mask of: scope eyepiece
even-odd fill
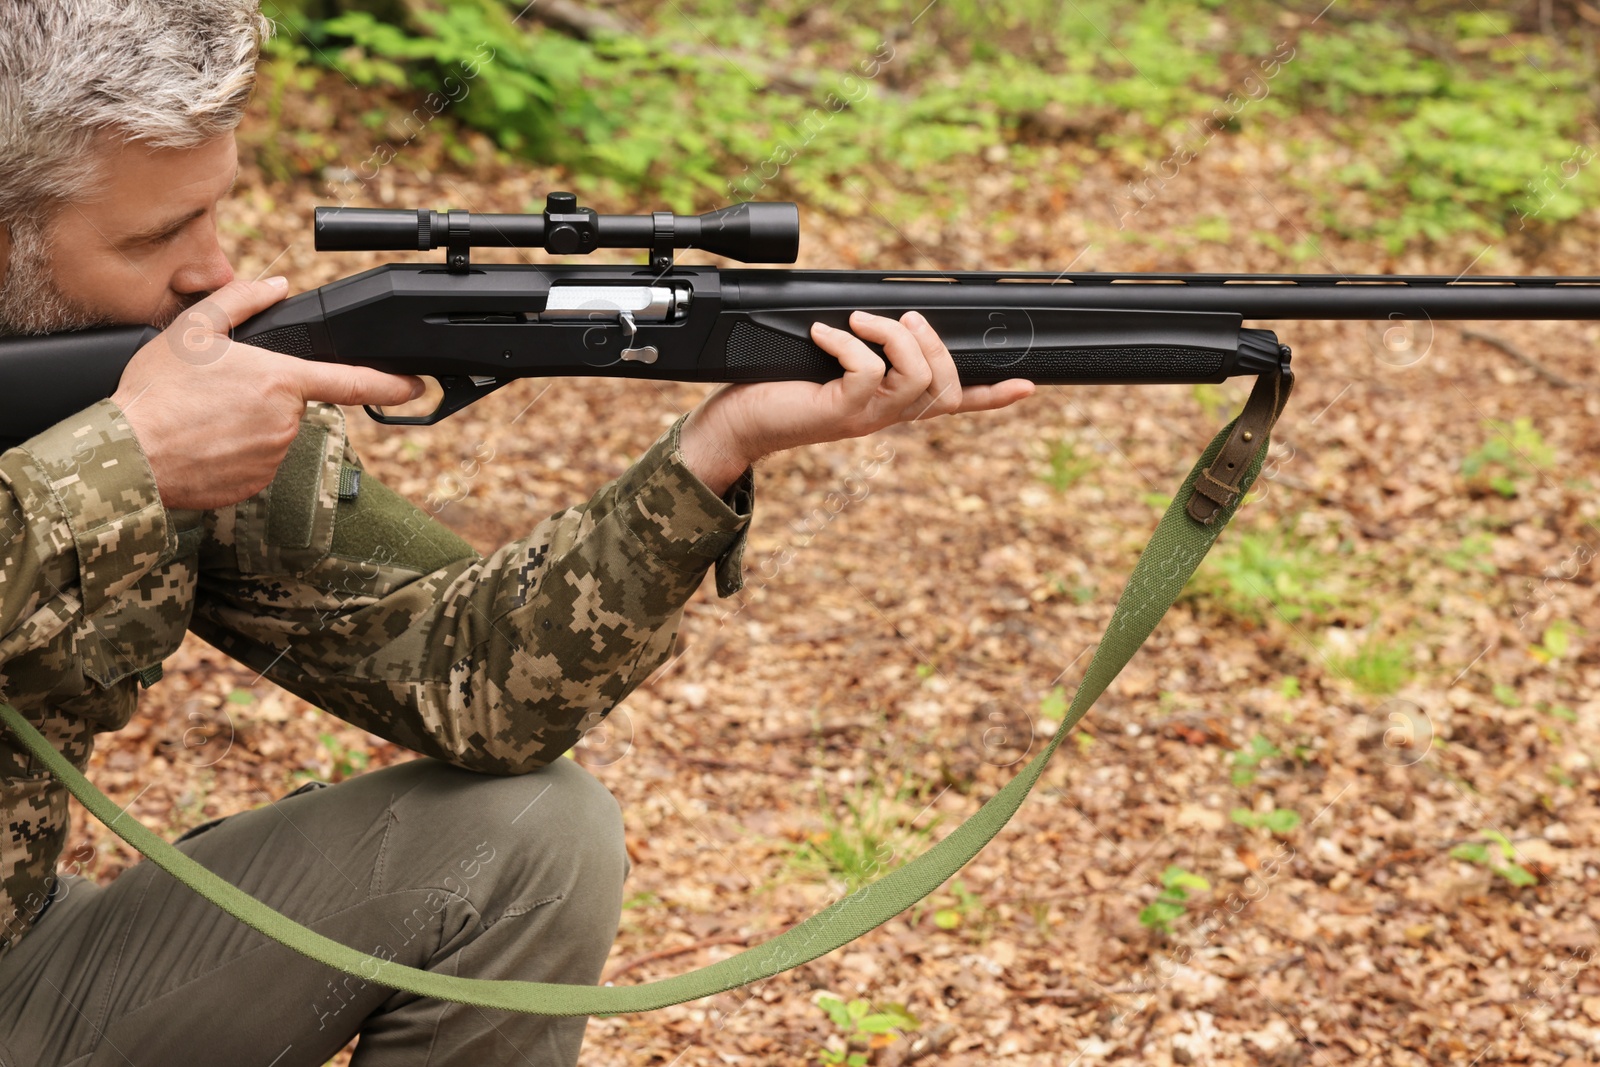
[[[314,241],[318,251],[425,251],[445,247],[450,270],[466,269],[470,247],[538,247],[555,254],[585,254],[599,248],[633,248],[650,251],[652,267],[670,268],[672,250],[696,248],[743,262],[793,263],[799,254],[799,209],[793,202],[745,202],[695,216],[658,212],[647,215],[603,215],[578,206],[576,196],[568,192],[550,192],[544,213],[537,214],[481,214],[453,211],[320,207],[314,209]]]

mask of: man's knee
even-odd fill
[[[503,883],[512,888],[539,886],[547,894],[575,892],[605,900],[620,896],[622,883],[629,870],[620,805],[606,787],[577,762],[563,758],[528,774],[511,776],[484,775],[429,760],[415,772],[425,780],[393,805],[396,827],[406,827],[414,844],[435,859],[431,865],[440,888],[478,900],[487,895],[504,897],[503,890],[486,895],[484,888]]]

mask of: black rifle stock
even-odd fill
[[[809,340],[815,320],[843,328],[856,308],[893,316],[921,311],[949,346],[963,385],[1024,378],[1040,384],[1201,383],[1287,368],[1289,351],[1270,330],[1243,327],[1243,320],[1309,319],[1434,320],[1600,318],[1600,277],[1501,277],[889,271],[733,269],[675,264],[675,249],[696,248],[743,261],[793,262],[799,247],[798,209],[790,203],[746,203],[701,215],[602,216],[578,206],[572,193],[551,193],[542,214],[514,215],[318,207],[313,218],[318,250],[446,250],[445,263],[388,264],[289,298],[233,329],[233,339],[300,357],[433,377],[444,391],[438,406],[426,416],[399,416],[368,407],[371,416],[389,424],[432,424],[516,378],[591,375],[702,382],[824,381],[841,375],[839,363]],[[114,392],[127,361],[158,332],[145,325],[0,341],[0,431],[15,444]],[[645,266],[472,264],[471,247],[539,247],[556,254],[583,254],[602,247],[648,249]]]

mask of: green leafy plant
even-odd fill
[[[1232,754],[1231,782],[1237,787],[1242,787],[1254,781],[1260,766],[1265,760],[1283,756],[1282,751],[1264,736],[1258,734],[1252,738],[1247,748],[1236,751]]]
[[[1398,691],[1410,677],[1410,655],[1402,642],[1392,638],[1386,639],[1371,633],[1351,655],[1331,657],[1330,663],[1337,671],[1361,692],[1376,695],[1387,695]]]
[[[1461,540],[1457,548],[1445,551],[1439,557],[1441,562],[1451,569],[1460,573],[1475,572],[1491,576],[1498,573],[1498,569],[1487,558],[1495,539],[1491,534],[1478,532],[1466,536]]]
[[[1039,707],[1040,727],[1052,730],[1060,727],[1070,706],[1065,687],[1056,685],[1041,698]]]
[[[1198,383],[1191,387],[1191,396],[1201,408],[1207,420],[1211,422],[1219,421],[1223,413],[1228,410],[1232,402],[1224,389],[1214,383]]]
[[[810,835],[790,856],[788,862],[806,872],[819,870],[844,882],[845,892],[852,892],[884,875],[893,865],[895,857],[918,851],[944,817],[938,814],[920,828],[911,828],[907,822],[920,810],[912,805],[919,794],[908,788],[898,790],[891,800],[879,783],[865,783],[855,789],[853,796],[843,801],[844,816],[836,814],[819,781],[817,787],[818,802],[826,828]]]
[[[1169,865],[1161,875],[1162,891],[1153,902],[1141,910],[1138,917],[1141,924],[1147,928],[1168,933],[1173,922],[1182,917],[1191,891],[1202,892],[1209,891],[1211,887],[1207,880],[1176,865]]]
[[[1296,144],[1291,153],[1310,162],[1295,177],[1322,206],[1321,220],[1336,232],[1358,240],[1382,239],[1392,253],[1417,240],[1438,241],[1461,232],[1499,238],[1510,232],[1570,220],[1593,202],[1595,184],[1581,170],[1588,156],[1574,151],[1587,117],[1587,103],[1578,97],[1586,78],[1582,65],[1559,55],[1560,44],[1540,37],[1515,46],[1487,23],[1469,23],[1447,14],[1414,15],[1396,10],[1397,18],[1354,23],[1300,42],[1297,52],[1275,83],[1284,103],[1365,117],[1336,134],[1338,140],[1366,130],[1366,141],[1350,163],[1328,165],[1330,145]],[[1450,59],[1418,46],[1418,40],[1440,41]]]
[[[1149,0],[1145,3],[947,0],[916,14],[917,47],[880,29],[905,24],[912,12],[896,0],[862,0],[837,32],[815,41],[810,5],[794,0],[754,6],[730,0],[700,0],[672,18],[649,19],[646,33],[571,39],[495,0],[458,0],[447,5],[354,3],[343,0],[275,0],[265,9],[283,28],[267,44],[264,64],[324,65],[361,84],[448,96],[450,119],[483,130],[507,151],[566,166],[589,197],[604,189],[686,210],[695,202],[791,197],[844,215],[862,211],[863,184],[873,187],[873,208],[893,218],[943,201],[939,165],[996,151],[1021,182],[1043,165],[1072,182],[1078,147],[1126,168],[1126,188],[1115,193],[1118,216],[1136,212],[1172,180],[1180,145],[1192,157],[1218,138],[1272,138],[1290,153],[1292,174],[1335,233],[1400,248],[1465,233],[1493,236],[1561,224],[1600,202],[1600,184],[1589,173],[1586,58],[1565,40],[1522,37],[1511,47],[1489,23],[1403,7],[1382,20],[1321,21],[1285,33],[1261,4],[1223,5],[1210,0]],[[256,148],[283,170],[324,161],[328,148],[274,135]],[[1189,228],[1193,240],[1235,240],[1222,219],[1199,215]],[[1311,238],[1288,244],[1265,232],[1257,240],[1299,260],[1321,255]],[[1306,134],[1279,121],[1307,109],[1333,116]],[[1232,98],[1216,130],[1200,131],[1194,120]],[[493,55],[463,96],[461,73],[489,52]],[[464,161],[471,153],[441,130],[450,154]],[[268,99],[274,123],[282,123],[283,101]],[[769,62],[798,52],[818,61]]]
[[[1293,831],[1301,822],[1301,816],[1293,810],[1277,808],[1263,813],[1244,808],[1237,808],[1232,810],[1230,818],[1234,823],[1249,828],[1258,828],[1265,827],[1275,835],[1285,835]]]
[[[955,879],[947,892],[937,892],[915,903],[909,911],[909,922],[915,927],[932,908],[932,921],[937,928],[951,932],[959,931],[972,940],[980,943],[985,942],[993,929],[995,918],[992,912],[977,894],[970,891],[960,879]]]
[[[1287,531],[1270,530],[1262,533],[1247,533],[1222,543],[1205,558],[1183,598],[1213,607],[1234,617],[1264,625],[1274,615],[1290,622],[1335,611],[1346,604],[1339,587],[1339,565],[1335,556]]]
[[[1543,663],[1551,663],[1567,655],[1571,648],[1571,637],[1577,628],[1565,620],[1558,619],[1551,622],[1545,629],[1538,644],[1531,646],[1529,650],[1531,655]]]
[[[1484,867],[1503,878],[1512,886],[1521,888],[1537,884],[1538,878],[1528,870],[1513,859],[1516,851],[1509,839],[1501,832],[1486,828],[1480,832],[1489,841],[1463,843],[1452,848],[1448,854],[1453,858]]]
[[[302,175],[304,169],[297,165],[296,157],[305,153],[307,131],[296,129],[285,121],[285,109],[290,89],[303,93],[312,90],[318,72],[309,65],[312,58],[311,50],[298,42],[276,38],[277,47],[270,47],[258,66],[258,83],[265,121],[254,128],[248,124],[239,131],[241,142],[254,148],[263,171],[275,181],[290,181]],[[325,162],[332,152],[318,151],[319,162]]]
[[[1510,422],[1499,420],[1485,420],[1483,426],[1491,432],[1482,446],[1463,459],[1461,470],[1470,485],[1486,486],[1506,498],[1518,496],[1520,482],[1535,480],[1540,472],[1547,470],[1554,464],[1555,453],[1529,418],[1519,415]]]
[[[1577,714],[1570,708],[1563,705],[1556,705],[1548,707],[1549,714],[1569,724],[1578,722]]]
[[[820,1050],[816,1060],[823,1065],[843,1065],[847,1067],[865,1067],[871,1051],[891,1045],[901,1036],[896,1031],[915,1031],[921,1024],[902,1003],[879,1004],[875,1009],[868,1000],[854,999],[847,1003],[829,995],[819,995],[815,1001],[841,1033],[836,1036],[841,1039],[839,1047]]]

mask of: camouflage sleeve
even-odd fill
[[[94,717],[78,690],[84,679],[72,666],[93,656],[83,620],[124,594],[177,552],[177,535],[160,500],[152,471],[119,407],[108,400],[97,403],[0,455],[0,697],[13,703],[80,770],[86,766],[93,744]],[[67,791],[8,734],[0,730],[0,951],[16,940],[46,906],[55,887],[55,868],[68,828]]]
[[[118,405],[105,399],[0,455],[0,481],[8,492],[0,493],[0,540],[6,546],[0,568],[0,634],[9,635],[52,598],[71,597],[87,615],[95,613],[177,550],[177,542],[147,461]]]
[[[200,584],[191,629],[208,641],[304,699],[414,751],[489,773],[524,773],[557,759],[669,656],[684,604],[715,562],[719,594],[735,592],[754,497],[749,473],[720,499],[685,466],[680,449],[681,418],[634,465],[590,499],[540,522],[531,533],[482,559],[452,532],[357,467],[338,408],[314,404],[278,478],[263,496],[218,513],[216,527],[202,551]]]

